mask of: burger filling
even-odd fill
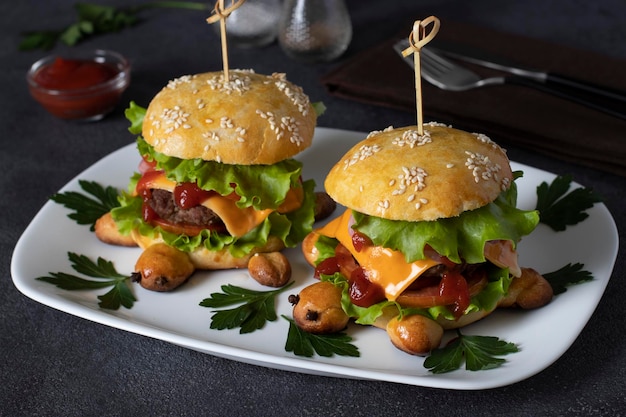
[[[464,314],[483,309],[493,309],[498,300],[505,294],[513,277],[520,275],[515,246],[522,236],[531,232],[539,221],[536,211],[525,211],[515,208],[516,192],[514,184],[493,202],[482,208],[464,213],[457,217],[429,222],[409,222],[388,220],[347,210],[343,215],[316,231],[320,236],[316,245],[319,254],[316,275],[344,288],[344,310],[363,324],[371,324],[386,305],[395,304],[399,308],[417,309],[435,319],[441,315],[449,319],[457,319]]]
[[[121,233],[129,233],[133,229],[145,236],[160,235],[166,243],[184,251],[192,251],[202,246],[209,250],[221,250],[227,248],[234,257],[241,257],[266,244],[270,236],[281,238],[286,247],[293,247],[311,231],[314,219],[315,185],[312,180],[301,181],[301,163],[291,159],[272,165],[243,166],[222,164],[215,161],[187,160],[171,157],[158,153],[140,137],[137,142],[143,159],[129,187],[129,192],[120,197],[120,207],[113,210],[112,214]]]

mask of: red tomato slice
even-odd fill
[[[441,284],[439,283],[422,288],[405,290],[396,300],[400,305],[405,307],[418,308],[428,308],[438,306],[454,305],[461,297],[468,300],[473,296],[479,293],[488,283],[487,278],[485,274],[474,274],[467,283],[467,292],[463,291],[463,286],[457,283],[455,291],[455,285],[449,286],[452,282],[444,283],[444,291],[441,291]],[[464,281],[466,279],[461,277]]]

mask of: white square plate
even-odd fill
[[[408,355],[394,348],[383,330],[351,324],[347,331],[360,351],[360,357],[299,357],[284,350],[289,324],[281,315],[291,316],[292,307],[286,298],[313,282],[312,271],[302,257],[299,248],[285,251],[292,264],[294,285],[276,299],[278,320],[253,333],[242,335],[236,330],[210,330],[212,310],[198,304],[226,283],[257,290],[268,290],[249,277],[246,270],[198,272],[183,286],[171,293],[150,292],[136,285],[132,286],[137,301],[132,309],[106,310],[99,308],[97,296],[107,291],[67,291],[35,279],[53,272],[73,273],[67,254],[73,252],[95,259],[99,257],[112,261],[119,273],[131,274],[141,249],[109,246],[100,242],[87,226],[80,226],[67,217],[69,210],[49,200],[34,218],[16,245],[11,267],[14,284],[25,295],[47,306],[102,324],[162,340],[221,357],[284,370],[339,377],[380,380],[414,385],[454,389],[486,389],[512,384],[540,372],[559,358],[572,344],[588,321],[600,300],[611,275],[618,248],[618,233],[613,219],[604,204],[595,204],[585,221],[562,232],[555,232],[542,224],[519,244],[520,265],[532,267],[542,273],[554,271],[569,263],[584,263],[584,269],[592,273],[595,280],[570,287],[545,307],[532,311],[501,310],[465,328],[462,333],[498,337],[519,346],[520,352],[505,357],[507,361],[502,367],[487,371],[470,372],[463,369],[444,374],[433,374],[423,367],[423,358]],[[328,171],[345,152],[366,135],[359,132],[318,128],[312,146],[297,157],[304,163],[303,178],[314,178],[320,191]],[[69,182],[60,192],[81,191],[78,179],[96,181],[103,185],[126,189],[130,177],[137,168],[140,158],[134,145],[129,145],[104,158]],[[524,177],[518,180],[518,207],[533,210],[536,200],[536,188],[542,181],[551,182],[556,175],[513,162],[512,169],[524,171]],[[589,245],[589,236],[602,236]]]

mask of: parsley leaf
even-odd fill
[[[98,183],[93,181],[79,180],[79,184],[84,191],[94,197],[95,199],[79,192],[70,191],[63,193],[58,193],[51,196],[51,200],[63,205],[67,208],[75,211],[67,216],[80,224],[90,225],[90,230],[94,232],[97,219],[114,208],[119,206],[118,198],[118,190],[111,186],[103,187]]]
[[[99,301],[99,306],[104,309],[118,310],[121,306],[130,309],[136,300],[128,285],[129,276],[123,275],[117,272],[112,262],[106,260],[100,257],[94,262],[85,255],[79,255],[72,252],[68,252],[68,256],[74,270],[78,272],[93,278],[103,278],[106,280],[90,280],[77,276],[61,272],[55,273],[49,272],[50,276],[42,276],[35,279],[46,282],[65,290],[90,290],[104,288],[112,286],[113,288],[104,295],[98,296]]]
[[[72,46],[92,36],[119,31],[133,26],[140,22],[140,11],[151,8],[174,8],[194,10],[208,10],[212,6],[198,2],[176,1],[153,1],[139,6],[124,8],[118,8],[90,3],[76,3],[77,21],[62,29],[55,30],[32,31],[24,33],[24,37],[19,46],[19,50],[32,50],[37,49],[50,50],[60,41],[67,45]]]
[[[293,320],[283,315],[282,317],[290,323],[288,335],[285,347],[285,351],[292,352],[297,356],[312,357],[316,352],[319,356],[330,357],[334,355],[345,356],[359,357],[360,353],[355,345],[351,344],[352,338],[344,333],[322,334],[314,334],[306,332],[299,328]]]
[[[536,210],[538,210],[540,215],[540,222],[547,225],[556,231],[561,231],[565,230],[567,226],[574,225],[586,219],[589,215],[584,211],[590,208],[596,203],[602,201],[601,197],[591,189],[583,187],[577,188],[568,193],[572,180],[570,175],[564,176],[557,176],[549,186],[546,182],[542,182],[537,188],[537,198]]]
[[[570,285],[593,280],[593,275],[588,271],[581,269],[585,266],[581,263],[569,264],[553,272],[543,274],[543,276],[550,284],[553,290],[554,295],[560,294],[566,291],[566,287]]]
[[[222,293],[213,293],[207,298],[200,302],[200,306],[220,309],[221,308],[234,305],[241,304],[240,306],[231,309],[215,310],[211,320],[210,328],[218,330],[240,328],[240,334],[249,333],[262,328],[267,321],[275,321],[277,317],[274,304],[275,296],[283,292],[293,284],[292,282],[277,290],[265,291],[259,291],[251,290],[228,284],[221,287]]]
[[[504,341],[496,337],[486,336],[471,336],[463,335],[457,328],[457,333],[458,337],[452,340],[449,344],[442,348],[434,350],[424,361],[424,367],[436,374],[451,372],[460,368],[465,360],[465,370],[475,371],[486,370],[496,368],[502,365],[507,360],[497,357],[520,351],[515,344]]]

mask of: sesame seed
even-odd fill
[[[166,129],[165,133],[170,133],[174,130],[185,124],[190,114],[182,110],[179,106],[176,106],[172,109],[165,108],[160,116],[161,119],[165,124],[170,126]],[[160,127],[160,123],[158,126]]]
[[[417,131],[413,130],[408,130],[403,133],[401,137],[396,138],[391,142],[398,146],[403,147],[407,144],[410,148],[414,148],[416,146],[422,146],[428,143],[432,143],[431,133],[428,131],[424,131],[424,135],[420,135]]]
[[[383,131],[377,130],[373,131],[368,134],[367,137],[368,138],[375,136],[381,133],[386,132],[393,130],[393,126],[388,126],[388,127],[382,130]]]
[[[378,202],[378,206],[379,210],[385,210],[389,208],[390,207],[390,203],[389,200],[382,200]]]
[[[207,81],[207,83],[212,90],[223,92],[229,95],[235,92],[241,94],[249,90],[252,81],[250,77],[242,71],[232,71],[230,74],[229,81],[226,81],[223,73],[220,73]]]
[[[424,123],[425,126],[440,127],[446,127],[450,128],[452,127],[451,125],[447,125],[443,123],[434,121],[432,121]]]
[[[177,88],[180,84],[190,83],[193,77],[189,75],[185,75],[178,78],[169,81],[166,87],[173,90]]]
[[[368,146],[370,145],[363,145],[349,158],[344,161],[344,170],[360,161],[364,160],[372,156],[376,153],[383,149],[378,145]]]
[[[233,126],[231,119],[225,116],[222,116],[220,120],[220,127],[223,128],[232,128]]]
[[[490,139],[487,135],[480,133],[471,133],[481,142],[490,145],[495,149],[499,148],[498,147],[498,145]]]
[[[397,179],[392,179],[388,184],[397,184],[397,186],[391,193],[392,196],[397,196],[404,195],[411,186],[413,191],[413,192],[407,196],[407,201],[410,202],[414,201],[417,197],[414,193],[421,191],[426,187],[425,178],[429,175],[422,168],[416,167],[403,167],[401,169],[402,173],[398,175]],[[424,204],[428,201],[424,199],[420,199],[421,203],[417,204]]]
[[[308,96],[304,93],[301,87],[294,85],[290,86],[286,80],[286,76],[283,74],[280,76],[273,77],[277,80],[274,83],[278,90],[284,93],[287,97],[294,105],[303,116],[305,116],[308,114],[310,103]]]
[[[446,168],[447,168],[449,169],[454,167],[455,165],[451,163],[447,163],[449,164],[446,164]]]
[[[487,180],[499,178],[500,176],[494,175],[501,171],[500,165],[491,161],[489,157],[481,154],[468,151],[464,151],[468,157],[465,164],[467,168],[471,170],[476,184],[482,180]]]

